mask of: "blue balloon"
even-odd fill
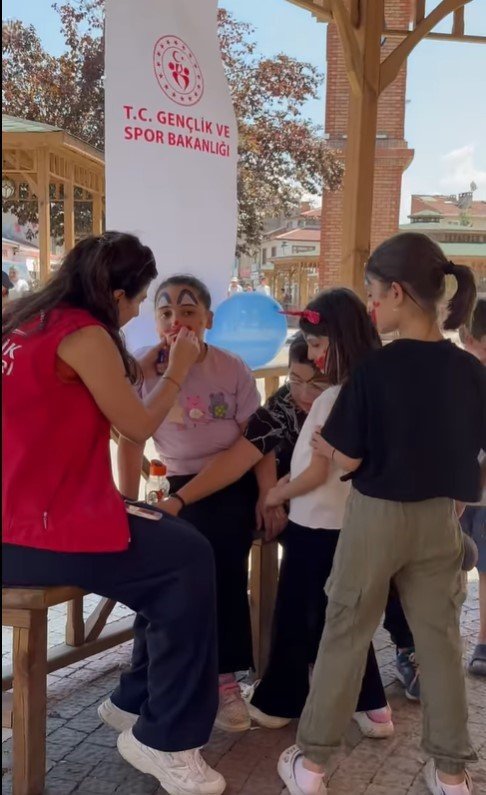
[[[207,332],[206,337],[208,343],[228,350],[240,356],[251,369],[262,367],[271,361],[279,352],[285,343],[287,335],[287,323],[284,315],[280,314],[282,308],[273,298],[259,293],[237,293],[221,303],[216,310],[212,329]]]

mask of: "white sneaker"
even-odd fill
[[[138,715],[121,709],[114,704],[110,699],[108,699],[98,706],[98,715],[103,722],[120,733],[132,728],[138,719]]]
[[[390,719],[385,722],[374,721],[368,712],[355,712],[352,719],[358,724],[363,736],[375,739],[383,739],[391,736],[394,732],[394,726],[391,717],[391,710],[388,708],[390,715]]]
[[[143,744],[136,739],[130,729],[119,735],[117,744],[120,755],[136,769],[146,774],[154,776],[169,795],[221,795],[227,786],[223,776],[208,766],[201,755],[199,749],[194,749],[176,752],[167,752],[154,749]]]
[[[288,725],[291,721],[291,719],[277,716],[273,716],[266,714],[250,703],[248,706],[248,711],[251,719],[264,728],[273,729],[280,729]]]
[[[249,715],[252,720],[259,725],[265,728],[274,729],[278,729],[282,728],[290,723],[291,719],[278,716],[274,716],[264,713],[251,703],[255,690],[261,680],[258,680],[251,685],[246,685],[242,686],[242,693],[243,699],[247,705]]]
[[[277,769],[280,777],[286,786],[288,791],[289,795],[305,795],[305,793],[298,784],[295,773],[295,764],[297,760],[302,754],[298,746],[294,745],[285,750],[280,756]],[[327,795],[328,791],[323,779],[317,795]]]
[[[429,759],[424,768],[424,777],[428,788],[432,795],[444,795],[444,791],[437,777],[437,770],[435,762],[433,759]],[[465,782],[470,795],[474,795],[474,789],[472,780],[468,772],[465,770]]]

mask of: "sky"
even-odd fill
[[[486,45],[423,40],[413,52],[408,61],[406,124],[405,138],[416,155],[403,177],[401,219],[405,221],[410,209],[410,194],[415,193],[455,193],[469,189],[472,180],[478,185],[474,198],[486,200]],[[254,36],[260,53],[270,56],[282,52],[313,64],[324,74],[321,97],[306,104],[305,113],[315,124],[323,125],[325,86],[325,48],[326,26],[317,23],[310,13],[284,0],[219,0],[239,20],[250,22],[255,28]],[[44,46],[55,55],[63,51],[56,14],[52,11],[51,0],[3,0],[3,19],[17,18],[36,27]],[[473,0],[466,7],[466,32],[486,35],[486,0]],[[448,30],[451,22],[446,22],[439,29]]]

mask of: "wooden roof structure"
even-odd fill
[[[426,12],[426,0],[410,0],[411,19],[409,29],[388,29],[385,20],[385,0],[287,0],[312,13],[318,21],[337,24],[343,49],[347,74],[351,90],[348,123],[343,203],[342,253],[341,282],[360,292],[363,288],[363,269],[370,252],[370,246],[378,103],[380,95],[394,80],[413,49],[425,38],[468,43],[486,43],[486,37],[465,31],[465,6],[476,0],[434,0],[433,7]],[[396,47],[382,61],[380,48],[384,37],[396,41]],[[448,17],[452,18],[450,33],[434,32],[434,28]]]
[[[64,242],[66,252],[75,244],[75,189],[81,189],[92,201],[92,228],[94,234],[101,234],[103,222],[104,176],[104,158],[101,152],[77,138],[54,126],[16,118],[2,114],[2,195],[5,180],[16,188],[8,198],[14,201],[37,200],[38,208],[38,229],[40,260],[40,277],[42,282],[48,278],[50,267],[50,251],[51,229],[50,208],[51,202],[62,199],[64,212]],[[22,185],[28,185],[30,193],[27,200],[21,191]]]

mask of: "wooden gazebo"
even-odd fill
[[[382,93],[395,79],[414,48],[425,38],[454,42],[486,43],[486,36],[473,35],[465,31],[465,6],[474,0],[442,0],[429,3],[426,14],[426,0],[410,0],[410,27],[402,29],[388,28],[386,22],[387,0],[287,0],[313,14],[319,22],[332,22],[337,25],[343,50],[347,74],[351,90],[347,134],[343,204],[341,282],[361,292],[363,268],[370,251],[370,246],[378,107],[378,101]],[[450,32],[435,32],[434,28],[452,14]],[[382,45],[384,38],[397,44],[383,56]]]
[[[76,242],[75,211],[77,203],[91,204],[91,225],[93,233],[101,233],[103,224],[104,180],[104,158],[101,152],[57,127],[2,115],[2,199],[17,202],[37,202],[40,276],[42,282],[48,278],[50,267],[51,243],[51,204],[58,202],[63,204],[64,228],[64,248],[67,252]]]

